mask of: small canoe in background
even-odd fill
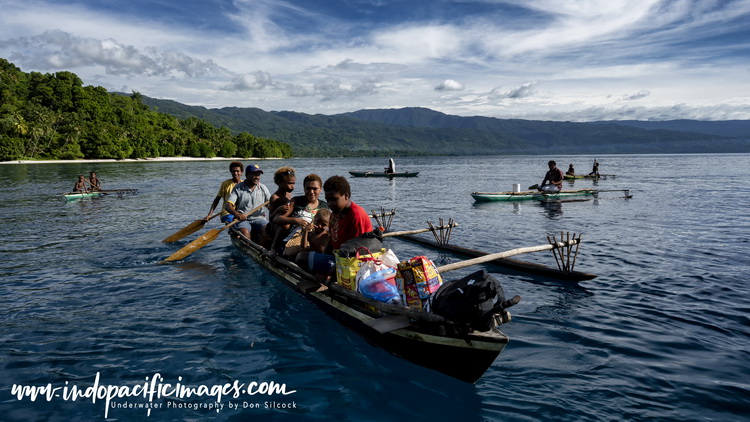
[[[102,192],[98,191],[96,192],[77,192],[65,193],[63,194],[64,198],[68,201],[80,199],[85,198],[98,197],[106,194]]]
[[[503,201],[508,202],[512,201],[537,200],[548,202],[565,198],[573,198],[594,196],[599,191],[594,189],[583,189],[579,190],[562,190],[558,192],[550,193],[535,191],[507,192],[476,192],[470,193],[476,202],[484,202]]]
[[[110,195],[114,194],[121,198],[125,195],[136,195],[138,191],[137,189],[113,189],[111,190],[105,190],[86,192],[74,192],[64,193],[63,195],[66,201],[75,200],[85,198],[92,198],[101,196],[106,195]]]
[[[416,177],[420,172],[399,172],[393,173],[379,172],[369,171],[371,172],[366,172],[350,171],[349,173],[354,177],[385,177],[389,178],[398,177]]]
[[[614,178],[617,176],[613,174],[586,175],[571,175],[565,174],[564,177],[565,180],[589,179],[601,179]]]

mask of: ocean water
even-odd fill
[[[506,294],[524,297],[512,310],[513,320],[501,328],[511,342],[477,384],[467,384],[394,357],[338,324],[238,252],[224,235],[179,263],[158,264],[197,235],[168,246],[160,241],[206,213],[221,181],[228,177],[228,162],[140,162],[0,165],[0,315],[0,420],[15,421],[154,421],[303,421],[307,420],[366,421],[623,421],[750,421],[750,213],[749,154],[725,155],[631,155],[554,157],[563,169],[573,162],[580,173],[589,171],[595,157],[602,173],[618,175],[604,180],[565,182],[567,187],[608,189],[595,201],[560,203],[474,203],[471,191],[509,191],[516,182],[525,187],[542,181],[548,157],[516,156],[398,158],[397,170],[420,171],[419,178],[394,180],[350,178],[354,201],[369,210],[397,208],[392,230],[414,229],[452,218],[459,224],[451,239],[454,244],[492,252],[545,244],[549,235],[581,233],[583,239],[575,269],[599,275],[596,279],[576,284],[485,266],[502,281]],[[261,181],[273,188],[271,173],[280,165],[293,165],[301,177],[314,171],[324,178],[354,170],[381,170],[388,160],[331,158],[259,161],[266,173]],[[137,188],[138,195],[65,202],[60,195],[71,188],[78,174],[94,170],[104,181],[104,189]],[[462,259],[391,238],[388,244],[402,258],[426,254],[440,265]],[[255,394],[233,398],[231,387],[218,402],[218,389],[236,382],[257,387]],[[164,397],[124,396],[153,380],[163,387]],[[179,398],[166,395],[178,385],[206,388],[205,395]],[[555,266],[554,258],[547,251],[517,258]],[[14,394],[24,387],[40,393],[34,400]],[[72,398],[73,389],[101,394]],[[628,189],[634,197],[625,200],[617,190]],[[458,278],[475,267],[450,274]],[[214,220],[206,228],[220,227]]]

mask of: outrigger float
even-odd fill
[[[121,198],[129,194],[136,195],[138,190],[136,189],[115,189],[111,190],[103,190],[83,192],[74,192],[64,193],[63,196],[66,201],[77,200],[77,199],[98,197],[105,195],[110,195],[114,194]]]
[[[565,281],[576,282],[592,280],[598,275],[574,270],[575,262],[578,252],[581,236],[573,234],[573,238],[577,240],[573,261],[570,260],[570,253],[556,248],[551,249],[557,264],[556,268],[536,263],[522,261],[510,258],[498,258],[487,262],[513,271],[534,274]],[[461,256],[475,258],[490,255],[490,253],[450,244],[452,229],[459,226],[451,218],[446,222],[441,218],[438,225],[433,225],[431,221],[427,222],[429,228],[410,231],[392,232],[386,232],[384,237],[393,237],[438,250]],[[389,212],[372,210],[372,216],[380,227],[390,228],[396,210],[394,209]],[[548,238],[549,245],[558,245],[557,237],[553,236]],[[429,232],[433,234],[434,240],[416,235]],[[564,234],[560,233],[560,240],[564,240]],[[379,216],[391,216],[387,219]],[[570,240],[570,233],[566,235]]]

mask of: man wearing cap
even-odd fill
[[[265,226],[268,222],[263,208],[247,216],[245,214],[268,201],[271,195],[266,186],[260,183],[260,178],[263,172],[257,164],[247,165],[245,173],[246,179],[243,183],[238,183],[233,189],[226,202],[225,209],[239,221],[235,227],[240,230],[244,236],[260,244],[265,244],[267,240],[267,236],[265,232]]]

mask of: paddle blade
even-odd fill
[[[167,262],[184,259],[186,257],[209,243],[216,239],[223,229],[212,229],[202,235],[164,260],[163,262]]]
[[[190,224],[177,232],[166,238],[161,242],[166,243],[170,243],[175,242],[203,228],[206,222],[202,220],[196,220]]]

